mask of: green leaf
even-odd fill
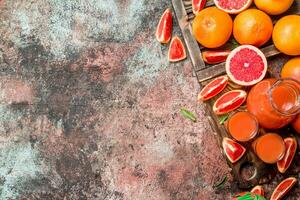
[[[259,195],[253,195],[253,194],[249,192],[250,193],[246,193],[246,194],[242,196],[237,198],[237,200],[267,200],[265,198]]]
[[[218,182],[214,183],[213,188],[215,189],[219,189],[223,188],[225,184],[227,181],[227,176],[225,175],[220,182]]]
[[[232,44],[233,45],[232,50],[238,47],[239,45],[239,44],[233,37],[230,41]]]
[[[227,119],[228,119],[229,115],[227,114],[220,116],[219,121],[219,122],[221,125],[224,124]]]
[[[181,115],[186,118],[194,122],[198,121],[197,120],[194,114],[191,112],[183,108],[180,110]]]

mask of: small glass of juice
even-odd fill
[[[285,145],[283,140],[281,136],[277,134],[273,133],[267,133],[254,141],[252,146],[258,157],[264,162],[269,164],[273,164],[275,163],[283,157],[285,153]]]
[[[232,137],[238,141],[242,142],[246,142],[252,139],[257,135],[259,127],[258,122],[255,116],[248,112],[243,111],[241,112],[237,112],[231,115],[228,120],[226,124],[227,131],[229,132]]]

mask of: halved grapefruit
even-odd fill
[[[220,93],[226,87],[228,83],[228,77],[226,76],[220,76],[213,80],[204,87],[200,92],[197,99],[199,102],[208,100]]]
[[[260,185],[258,185],[254,187],[250,192],[253,194],[260,195],[260,196],[264,196],[264,190],[262,186]]]
[[[277,186],[273,192],[271,197],[270,200],[278,200],[280,199],[287,194],[290,189],[294,186],[297,181],[298,180],[294,177],[290,177],[284,180]]]
[[[170,41],[172,33],[172,28],[173,24],[172,17],[172,13],[170,9],[166,9],[161,17],[156,30],[156,39],[161,43],[167,43]]]
[[[192,10],[195,15],[199,12],[205,7],[206,1],[207,0],[192,0]]]
[[[227,113],[236,109],[242,105],[245,101],[247,96],[247,94],[245,91],[241,90],[233,90],[224,94],[216,100],[216,101],[213,106],[213,112],[214,110],[215,114],[220,115]]]
[[[283,158],[277,162],[277,167],[280,173],[285,173],[287,169],[288,169],[292,162],[296,152],[297,146],[297,142],[295,138],[289,137],[290,138],[285,138],[284,141],[286,149],[286,150],[285,154]]]
[[[232,14],[236,14],[241,12],[247,9],[252,4],[253,0],[214,0],[215,5],[220,9],[228,13]]]
[[[226,137],[224,137],[222,143],[223,149],[225,154],[231,163],[235,163],[236,162],[245,154],[246,150],[246,148],[242,146],[242,145],[231,139]]]
[[[267,71],[267,60],[264,54],[257,48],[251,45],[241,45],[233,50],[227,58],[225,68],[226,66],[226,72],[230,79],[235,83],[239,85],[246,86],[250,86],[255,84],[262,80],[265,76]]]
[[[168,58],[170,62],[175,62],[180,61],[186,58],[186,51],[184,46],[182,42],[178,36],[174,36],[176,37],[173,37],[170,45],[168,54]]]

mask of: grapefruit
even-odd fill
[[[300,114],[298,114],[294,120],[293,120],[291,124],[292,124],[292,126],[296,131],[296,132],[300,134]]]
[[[236,14],[241,12],[245,10],[252,4],[253,0],[214,0],[215,5],[220,9],[228,13],[232,14]]]
[[[229,138],[225,137],[222,142],[222,146],[225,154],[231,163],[235,163],[236,162],[245,154],[246,150],[247,149],[240,144],[233,140]]]
[[[226,60],[226,59],[230,53],[232,51],[228,50],[216,50],[212,51],[205,51],[202,53],[202,57],[205,63],[210,64],[215,64],[223,62],[227,61]]]
[[[285,12],[290,8],[294,1],[295,0],[254,0],[255,4],[257,7],[259,9],[271,15],[277,15],[281,14]]]
[[[289,60],[283,67],[281,71],[281,77],[284,78],[292,78],[298,81],[300,81],[300,57],[296,57]]]
[[[262,80],[265,76],[267,71],[267,60],[263,53],[257,48],[253,46],[249,45],[241,45],[233,50],[227,58],[225,68],[226,66],[226,72],[230,79],[235,83],[239,85],[246,86],[250,86],[255,84]]]
[[[245,91],[241,90],[232,90],[222,95],[222,96],[217,99],[213,106],[213,112],[214,110],[215,114],[220,115],[227,113],[236,109],[242,105],[246,99],[247,95],[247,94]]]
[[[264,196],[264,190],[262,186],[260,185],[258,185],[254,187],[251,191],[252,194],[261,195],[259,196]]]
[[[297,146],[297,142],[295,138],[288,137],[290,138],[285,138],[284,141],[286,149],[286,150],[285,154],[283,158],[277,162],[277,167],[280,173],[285,173],[287,169],[288,169],[292,162],[296,152]]]
[[[185,48],[182,42],[178,36],[174,36],[176,37],[173,37],[170,45],[168,54],[168,58],[170,62],[175,62],[180,61],[186,58],[186,53]]]
[[[266,43],[271,37],[272,35],[273,28],[273,24],[271,19],[268,15],[261,11],[256,9],[249,9],[245,11],[236,16],[233,27],[233,34],[238,43],[243,44],[253,45],[259,47]]]
[[[293,177],[289,177],[291,178],[288,178],[284,180],[277,186],[273,192],[271,197],[270,200],[277,200],[282,199],[282,197],[286,195],[289,190],[294,186],[297,181],[297,179]]]
[[[228,77],[226,76],[222,76],[213,80],[204,87],[200,92],[198,96],[198,100],[199,102],[208,100],[220,93],[226,87],[228,83]]]
[[[199,13],[205,6],[206,2],[206,0],[192,0],[192,10],[195,15]]]
[[[295,56],[300,55],[300,30],[299,26],[300,22],[300,16],[298,15],[289,15],[282,18],[275,24],[272,37],[273,37],[273,40],[274,44],[278,50],[285,54]]]
[[[221,46],[225,44],[229,39],[232,33],[232,29],[233,23],[231,17],[225,12],[215,7],[209,7],[200,11],[196,16],[192,23],[192,26],[193,34],[198,42],[205,47],[210,48],[216,48]]]
[[[172,13],[170,9],[166,9],[161,17],[156,30],[156,39],[161,43],[167,43],[170,41],[172,33],[172,28],[173,24],[172,17]]]

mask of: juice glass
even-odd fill
[[[253,148],[258,157],[264,162],[269,164],[273,164],[275,163],[283,157],[285,153],[285,145],[283,140],[281,136],[275,133],[268,133],[264,135],[255,140],[252,145]]]
[[[248,94],[247,103],[247,107],[248,111],[254,115],[257,119],[259,123],[263,128],[270,129],[276,129],[281,128],[290,123],[299,112],[300,110],[300,89],[299,91],[300,85],[298,81],[291,79],[266,79],[253,86]]]
[[[258,127],[258,122],[255,117],[255,116],[248,112],[243,111],[241,112],[237,112],[231,115],[227,121],[226,126],[227,130],[234,139],[241,142],[246,142],[254,138],[257,134],[259,128]]]

